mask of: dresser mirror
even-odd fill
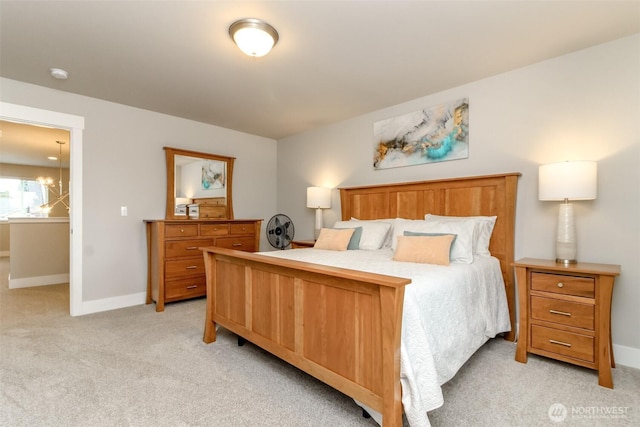
[[[166,154],[167,177],[166,208],[166,219],[233,219],[232,192],[232,184],[234,157],[230,157],[168,147],[164,147]]]

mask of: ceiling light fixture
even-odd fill
[[[56,190],[56,187],[52,177],[38,177],[37,182],[44,186],[46,186],[49,190],[55,196],[54,200],[43,204],[40,207],[43,213],[48,216],[52,208],[59,203],[63,204],[69,212],[69,206],[68,201],[69,191],[63,192],[62,173],[62,145],[66,143],[63,141],[56,141],[59,146],[59,155],[57,158],[59,162],[59,180],[58,182],[59,190]]]
[[[62,69],[56,68],[52,68],[49,70],[52,77],[59,80],[66,80],[68,77],[68,72]]]
[[[269,53],[279,40],[279,36],[275,28],[260,19],[250,18],[244,18],[233,23],[229,28],[229,33],[231,37],[240,49],[246,54],[253,57],[261,57]]]

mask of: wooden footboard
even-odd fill
[[[400,347],[404,286],[412,282],[407,279],[299,262],[215,247],[203,248],[207,278],[207,303],[204,342],[210,343],[216,340],[216,324],[228,329],[349,396],[382,413],[384,426],[402,426],[402,412],[400,374]]]

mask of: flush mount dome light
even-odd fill
[[[275,28],[260,19],[250,18],[244,18],[233,23],[229,28],[229,33],[231,37],[240,49],[246,54],[253,57],[261,57],[269,53],[278,40],[279,36]]]

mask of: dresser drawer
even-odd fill
[[[595,279],[588,277],[572,276],[546,273],[536,272],[531,272],[531,289],[534,290],[586,297],[590,298],[594,298],[595,294]]]
[[[532,318],[585,329],[594,330],[595,306],[590,304],[585,304],[542,297],[531,296],[531,314]]]
[[[229,224],[201,224],[201,236],[224,236],[229,234]]]
[[[205,246],[209,246],[213,245],[213,239],[202,239],[198,240],[189,240],[167,241],[165,243],[165,256],[169,258],[178,257],[183,257],[188,256],[193,257],[201,254],[199,248]]]
[[[201,274],[205,275],[204,260],[204,256],[182,260],[168,261],[165,262],[165,277],[167,280],[198,275]]]
[[[182,299],[202,296],[206,295],[206,277],[201,275],[201,276],[183,279],[166,281],[165,286],[165,297],[168,299]]]
[[[255,231],[255,227],[253,223],[232,223],[231,222],[230,227],[231,234],[253,234]]]
[[[199,218],[205,218],[216,219],[225,218],[228,209],[224,206],[204,205],[200,205],[199,210]]]
[[[255,238],[251,236],[246,237],[234,237],[220,238],[216,239],[215,246],[226,248],[239,250],[251,252],[255,252]]]
[[[185,224],[181,225],[177,224],[173,224],[171,225],[166,225],[165,229],[165,233],[166,237],[198,237],[198,224]]]
[[[594,362],[594,338],[589,336],[558,330],[551,328],[535,325],[531,325],[531,347],[582,360],[589,362]]]

